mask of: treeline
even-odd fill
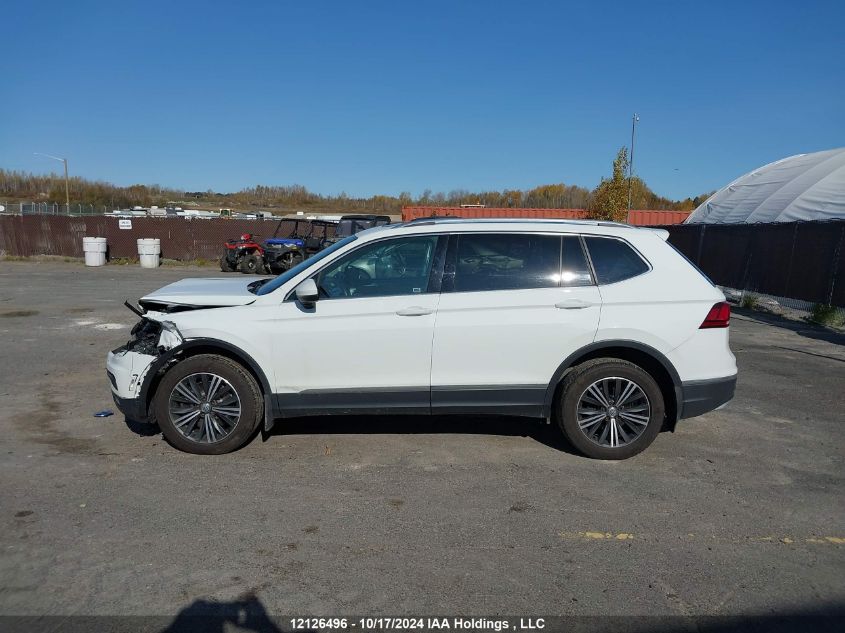
[[[167,189],[157,185],[136,185],[122,187],[101,181],[92,181],[78,177],[71,177],[68,183],[69,197],[72,204],[81,204],[104,206],[112,208],[123,208],[135,206],[148,206],[156,204],[164,204],[169,201],[182,198],[184,192]],[[65,182],[63,177],[55,174],[41,175],[0,169],[0,201],[52,202],[62,204],[66,201]]]
[[[317,194],[300,185],[284,186],[254,186],[232,193],[190,192],[165,188],[158,185],[135,185],[123,187],[104,182],[74,177],[69,180],[70,203],[103,206],[113,209],[140,206],[165,206],[171,204],[185,207],[230,208],[237,210],[256,209],[303,209],[326,212],[354,210],[399,213],[402,206],[458,206],[462,204],[483,204],[489,207],[535,208],[574,208],[591,209],[600,186],[593,190],[573,185],[559,184],[542,185],[528,190],[508,189],[501,191],[472,192],[465,190],[454,190],[447,193],[426,190],[416,197],[405,191],[397,196],[377,195],[366,198],[350,197],[344,193],[334,196]],[[23,201],[65,203],[64,177],[54,174],[40,175],[0,169],[0,202]],[[677,201],[658,196],[638,177],[632,180],[632,209],[692,210],[705,196]]]

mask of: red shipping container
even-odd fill
[[[542,219],[590,219],[589,211],[582,209],[518,208],[445,207],[407,206],[402,208],[402,218],[404,222],[419,218],[435,216],[452,216],[466,218],[519,218]],[[680,211],[645,210],[632,210],[629,214],[628,220],[630,224],[643,226],[658,225],[680,224],[689,216],[690,212]]]

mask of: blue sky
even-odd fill
[[[256,184],[301,184],[320,193],[360,194],[522,188],[559,181],[593,188],[608,171],[617,148],[630,142],[631,114],[640,113],[634,168],[658,194],[679,198],[712,190],[755,167],[788,155],[845,146],[845,2],[618,2],[311,2],[56,2],[19,2],[3,9],[2,95],[0,99],[0,167],[46,174],[62,167],[32,152],[68,156],[72,174],[122,184],[153,183],[191,190],[229,191]]]

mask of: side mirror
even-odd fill
[[[313,278],[309,278],[298,285],[295,290],[295,294],[298,301],[305,307],[313,307],[319,298],[319,292],[316,284]]]

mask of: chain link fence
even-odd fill
[[[0,207],[3,207],[1,213],[22,215],[87,216],[103,215],[110,212],[109,206],[104,205],[98,205],[78,203],[64,204],[45,202],[20,202],[8,203],[0,202]]]

